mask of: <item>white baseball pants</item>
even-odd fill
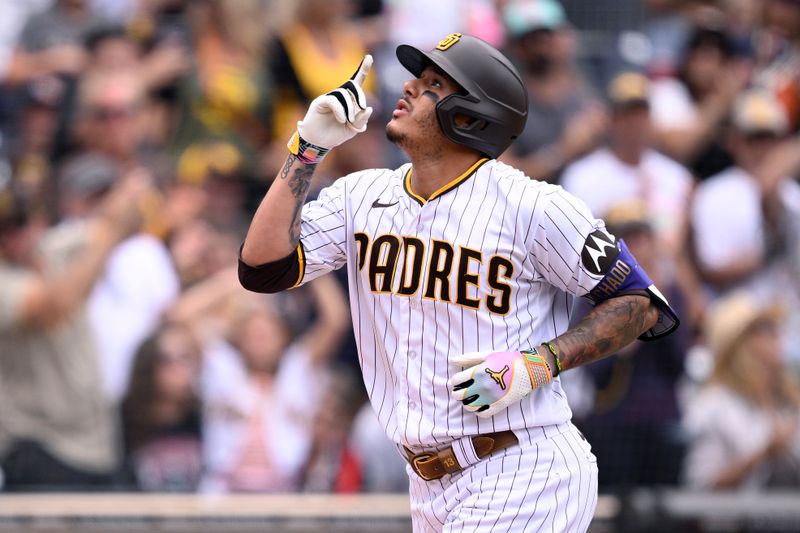
[[[543,531],[561,533],[578,533],[586,531],[593,516],[597,501],[597,464],[589,444],[571,423],[515,431],[519,444],[493,454],[467,467],[463,471],[432,481],[423,481],[409,467],[411,508],[414,533],[453,533],[458,532],[481,533],[510,533]],[[465,443],[466,438],[452,444]]]

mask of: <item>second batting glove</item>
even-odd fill
[[[450,362],[466,369],[452,376],[448,383],[452,398],[463,403],[466,409],[482,417],[490,417],[526,396],[534,390],[552,382],[553,374],[545,358],[534,349],[522,351],[508,352],[497,352],[487,351],[467,353],[450,357]]]
[[[305,117],[297,123],[297,130],[288,143],[289,150],[302,161],[308,164],[315,164],[322,160],[330,149],[345,142],[366,129],[368,120],[372,112],[372,108],[367,106],[366,96],[362,87],[373,62],[372,56],[367,54],[352,77],[338,88],[314,99],[311,103]]]

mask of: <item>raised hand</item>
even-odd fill
[[[318,163],[330,149],[345,142],[366,129],[368,120],[373,110],[367,105],[366,96],[362,88],[373,62],[372,56],[367,54],[352,77],[336,89],[312,100],[305,118],[297,123],[297,132],[290,140],[288,145],[291,152],[304,162],[311,164]]]

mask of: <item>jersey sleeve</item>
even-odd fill
[[[557,187],[542,203],[542,209],[534,235],[532,254],[542,276],[554,286],[573,295],[585,297],[595,304],[611,298],[632,294],[648,297],[658,309],[659,315],[656,324],[640,336],[640,340],[654,340],[669,334],[677,328],[680,322],[674,311],[646,273],[638,264],[623,241],[608,233],[603,222],[594,218],[585,203]]]
[[[558,187],[541,199],[538,211],[533,212],[535,227],[529,249],[537,271],[549,283],[563,291],[576,296],[584,296],[590,292],[603,277],[600,264],[590,270],[583,263],[582,256],[587,240],[596,235],[606,246],[599,245],[597,261],[601,261],[600,253],[611,247],[612,237],[600,238],[606,235],[604,221],[594,218],[585,203]],[[590,256],[590,266],[594,267],[595,263]]]
[[[300,238],[300,271],[296,287],[332,271],[341,268],[346,262],[345,186],[346,180],[343,178],[321,191],[317,199],[308,203],[303,207]]]
[[[297,287],[344,265],[346,261],[345,212],[344,205],[344,179],[340,179],[332,185],[322,190],[317,199],[305,204],[302,209],[300,239],[296,249],[289,255],[281,259],[261,265],[248,265],[242,260],[240,251],[238,270],[239,280],[243,287],[253,292],[266,293],[273,293]]]

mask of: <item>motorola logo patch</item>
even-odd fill
[[[614,237],[602,230],[596,230],[587,237],[581,254],[582,264],[587,271],[595,275],[604,275],[611,267],[619,254],[619,250]]]

